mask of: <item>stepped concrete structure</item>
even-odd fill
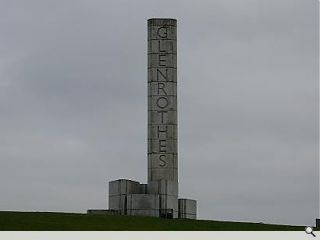
[[[88,210],[88,214],[110,214],[151,216],[169,218],[185,218],[196,219],[197,215],[197,208],[195,200],[187,199],[178,199],[178,174],[177,119],[177,21],[174,19],[153,18],[148,20],[148,131],[148,148],[147,152],[148,170],[148,180],[146,185],[129,179],[120,179],[109,182],[109,210]]]

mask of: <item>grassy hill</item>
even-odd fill
[[[204,230],[211,231],[273,231],[277,230],[282,231],[299,231],[304,230],[304,226],[273,225],[257,223],[229,222],[201,220],[173,219],[164,219],[149,217],[117,216],[92,215],[82,214],[64,213],[42,212],[0,212],[0,230],[6,230],[11,231],[18,230],[25,231],[29,230],[38,231],[46,230],[48,231],[61,230],[59,231],[67,230],[71,231],[76,230],[89,230],[106,231],[111,230],[115,231],[120,230],[127,230],[131,231],[140,230],[148,231],[157,230],[175,231],[179,230],[192,231]]]

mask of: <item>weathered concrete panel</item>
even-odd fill
[[[177,162],[177,155],[172,153],[162,153],[160,154],[151,154],[153,155],[148,158],[148,165],[149,165],[151,169],[156,168],[161,168],[165,167],[172,168],[176,168],[178,167]]]
[[[152,140],[161,139],[165,139],[176,140],[177,138],[177,134],[175,125],[149,125],[148,128],[148,139]]]
[[[147,194],[147,184],[140,184],[140,189],[139,193],[142,194]]]
[[[176,84],[177,80],[176,69],[172,68],[149,68],[148,71],[148,83],[153,82],[175,82]]]
[[[117,179],[119,180],[110,181],[109,184],[109,196],[124,194],[139,193],[140,189],[140,184],[139,182],[126,179]]]
[[[177,67],[177,57],[176,53],[152,53],[148,54],[148,68],[172,68],[176,69]]]
[[[170,96],[176,96],[177,88],[176,90],[177,85],[176,87],[177,84],[173,82],[168,82],[158,81],[156,82],[149,82],[148,85],[148,96],[157,96],[157,95],[161,96],[165,95]]]
[[[148,20],[148,27],[155,26],[172,26],[176,27],[177,23],[176,19],[168,18],[151,18],[149,19]]]
[[[130,209],[159,209],[159,195],[157,194],[129,194],[127,200],[127,208]]]
[[[173,211],[173,218],[178,218],[178,200],[177,196],[165,195],[160,195],[160,209],[172,209]]]
[[[110,196],[109,194],[109,209],[112,210],[116,210],[120,211],[121,214],[125,214],[126,212],[126,199],[127,195],[116,195]]]
[[[177,180],[178,176],[177,173],[177,169],[175,168],[148,168],[148,177],[152,178],[154,180],[158,180],[165,179],[174,181]]]
[[[150,181],[148,184],[148,193],[153,194],[162,194],[167,195],[178,196],[178,182],[176,181],[165,180],[161,179],[161,180],[154,181]]]
[[[150,95],[148,101],[148,106],[150,111],[176,111],[177,107],[177,99],[176,95],[169,95],[171,96],[163,95]]]
[[[149,154],[154,154],[169,153],[176,154],[177,152],[177,141],[173,139],[156,139],[158,140],[149,139],[148,143],[148,150]]]
[[[157,180],[159,181],[152,181],[148,183],[148,193],[158,193],[160,197],[160,209],[163,209],[162,214],[169,211],[171,209],[172,210],[173,218],[177,218],[178,216],[178,197],[177,199],[178,193],[178,185],[177,181],[161,180]]]
[[[153,25],[153,23],[148,22],[148,41],[153,40],[176,40],[176,26],[173,25],[169,26],[168,24],[160,25]]]
[[[164,19],[162,20],[163,24],[159,22],[155,23],[154,21],[152,22],[148,20],[148,40],[170,40],[168,39],[176,40],[176,20],[171,20],[172,24],[169,24],[167,19]]]
[[[180,218],[185,218],[196,219],[197,211],[197,204],[196,200],[188,199],[178,199],[179,217]]]
[[[177,45],[175,40],[165,39],[158,39],[156,40],[149,40],[148,43],[148,52],[151,53],[164,53],[162,52],[171,53],[176,53],[177,51]]]
[[[159,195],[157,194],[129,194],[127,197],[127,214],[130,215],[134,215],[153,216],[159,216]]]
[[[152,110],[148,111],[148,123],[149,127],[151,125],[176,125],[177,123],[177,112],[175,111],[150,111]]]
[[[117,210],[123,215],[127,214],[126,204],[127,202],[127,195],[130,194],[137,194],[141,193],[141,191],[147,187],[141,187],[141,185],[139,182],[126,179],[117,179],[119,180],[111,181],[109,183],[109,209],[112,210]]]
[[[149,177],[155,180],[159,180],[164,179],[164,178],[169,180],[174,181],[177,179],[177,174],[176,176],[177,169],[173,168],[168,168],[165,167],[161,168],[148,168],[148,177]]]

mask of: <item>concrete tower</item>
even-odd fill
[[[178,160],[177,137],[177,31],[177,21],[174,19],[164,19],[154,18],[148,20],[148,148],[147,152],[148,168],[148,183],[144,184],[134,181],[126,179],[120,179],[109,182],[109,210],[88,210],[88,213],[102,213],[128,215],[140,215],[173,218],[196,218],[196,201],[189,199],[178,199]]]
[[[177,38],[176,29],[177,25],[175,19],[149,19],[148,22],[148,189],[150,193],[158,193],[160,196],[160,210],[165,214],[169,209],[173,209],[173,217],[178,216],[178,166],[177,143]]]

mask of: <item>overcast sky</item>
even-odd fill
[[[293,224],[315,224],[314,219],[319,216],[318,144],[318,0],[195,0],[191,1],[111,0],[0,0],[0,210],[85,212],[89,208],[107,208],[108,181],[126,177],[146,183],[147,162],[147,19],[153,17],[169,17],[178,19],[178,86],[179,168],[180,196],[198,199],[198,219],[208,219]]]

